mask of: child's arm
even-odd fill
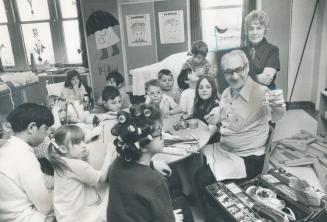
[[[61,123],[59,115],[59,111],[61,106],[62,106],[60,101],[56,100],[54,105],[51,111],[52,111],[52,113],[54,117],[54,124],[51,126],[55,129],[59,128],[61,125]]]
[[[113,153],[111,148],[110,150],[110,146],[108,143],[108,146],[105,158],[103,164],[103,165],[100,171],[100,176],[101,174],[99,181],[100,182],[104,182],[106,181],[108,177],[109,171],[113,158]]]
[[[181,108],[171,97],[167,96],[168,97],[167,101],[169,104],[169,109],[168,114],[171,115],[172,115],[182,112],[182,109]]]
[[[72,106],[77,116],[77,118],[73,116],[70,116],[70,117],[69,121],[75,123],[90,123],[86,120],[88,120],[87,116],[82,107],[80,104],[80,102],[76,100],[74,100],[67,103],[72,104]]]

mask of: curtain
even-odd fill
[[[202,40],[202,28],[201,17],[201,13],[200,0],[190,0],[190,13],[191,31],[191,42],[192,42],[196,40]]]
[[[82,54],[82,58],[83,66],[87,68],[88,68],[87,50],[86,49],[86,41],[84,33],[84,25],[82,17],[81,0],[77,0],[76,3],[77,7],[78,19],[79,25],[79,29],[81,40],[81,44],[80,49]]]
[[[246,15],[251,12],[251,11],[256,9],[256,0],[243,0],[243,11],[242,20],[244,25],[244,19],[245,19]],[[245,47],[248,43],[247,41],[248,41],[246,37],[245,32],[244,26],[243,24],[241,32],[241,48]]]

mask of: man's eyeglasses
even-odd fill
[[[231,77],[235,72],[238,76],[239,75],[243,74],[243,72],[247,64],[243,65],[245,66],[241,66],[234,69],[228,69],[223,71],[225,72],[223,72],[226,77]]]

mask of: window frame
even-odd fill
[[[62,18],[61,13],[59,0],[47,0],[49,13],[49,19],[42,20],[28,21],[21,21],[19,17],[19,11],[17,5],[18,4],[16,0],[3,0],[7,18],[7,23],[0,23],[1,25],[6,24],[8,28],[10,38],[12,45],[12,49],[14,57],[15,66],[3,66],[5,71],[15,71],[30,70],[30,65],[28,62],[28,56],[25,47],[24,38],[22,30],[22,24],[28,24],[48,22],[52,38],[52,42],[55,64],[50,64],[56,66],[83,66],[83,61],[80,63],[68,63],[67,54],[67,48],[65,43],[63,23],[65,21],[76,20],[79,24],[79,20],[78,16],[73,18]],[[80,33],[81,36],[84,33]]]
[[[244,41],[243,31],[244,27],[243,28],[244,16],[245,6],[246,2],[244,0],[242,4],[220,5],[221,6],[202,6],[201,1],[201,0],[200,1],[201,18],[201,23],[204,21],[202,21],[203,17],[203,13],[206,11],[224,9],[236,9],[234,8],[240,9],[238,8],[242,9],[242,23],[240,37],[240,46],[234,48],[239,48],[243,47]],[[230,49],[228,48],[221,48],[223,49],[209,50],[209,51],[213,52],[218,51],[222,51]],[[202,24],[201,25],[201,33],[203,39],[204,37],[204,30]]]

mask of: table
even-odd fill
[[[173,125],[180,119],[181,115],[177,114],[163,120],[163,130],[165,131],[169,131],[174,135],[178,136],[183,137],[187,135],[191,135],[198,138],[199,142],[198,151],[206,145],[210,138],[210,130],[208,126],[206,124],[199,120],[199,124],[198,128],[192,129],[188,128],[184,129],[177,130],[179,131],[174,130]],[[151,159],[156,160],[163,161],[170,164],[175,163],[184,159],[193,154],[191,153],[190,153],[185,156],[175,155],[163,153],[159,153],[161,154],[157,154]]]

